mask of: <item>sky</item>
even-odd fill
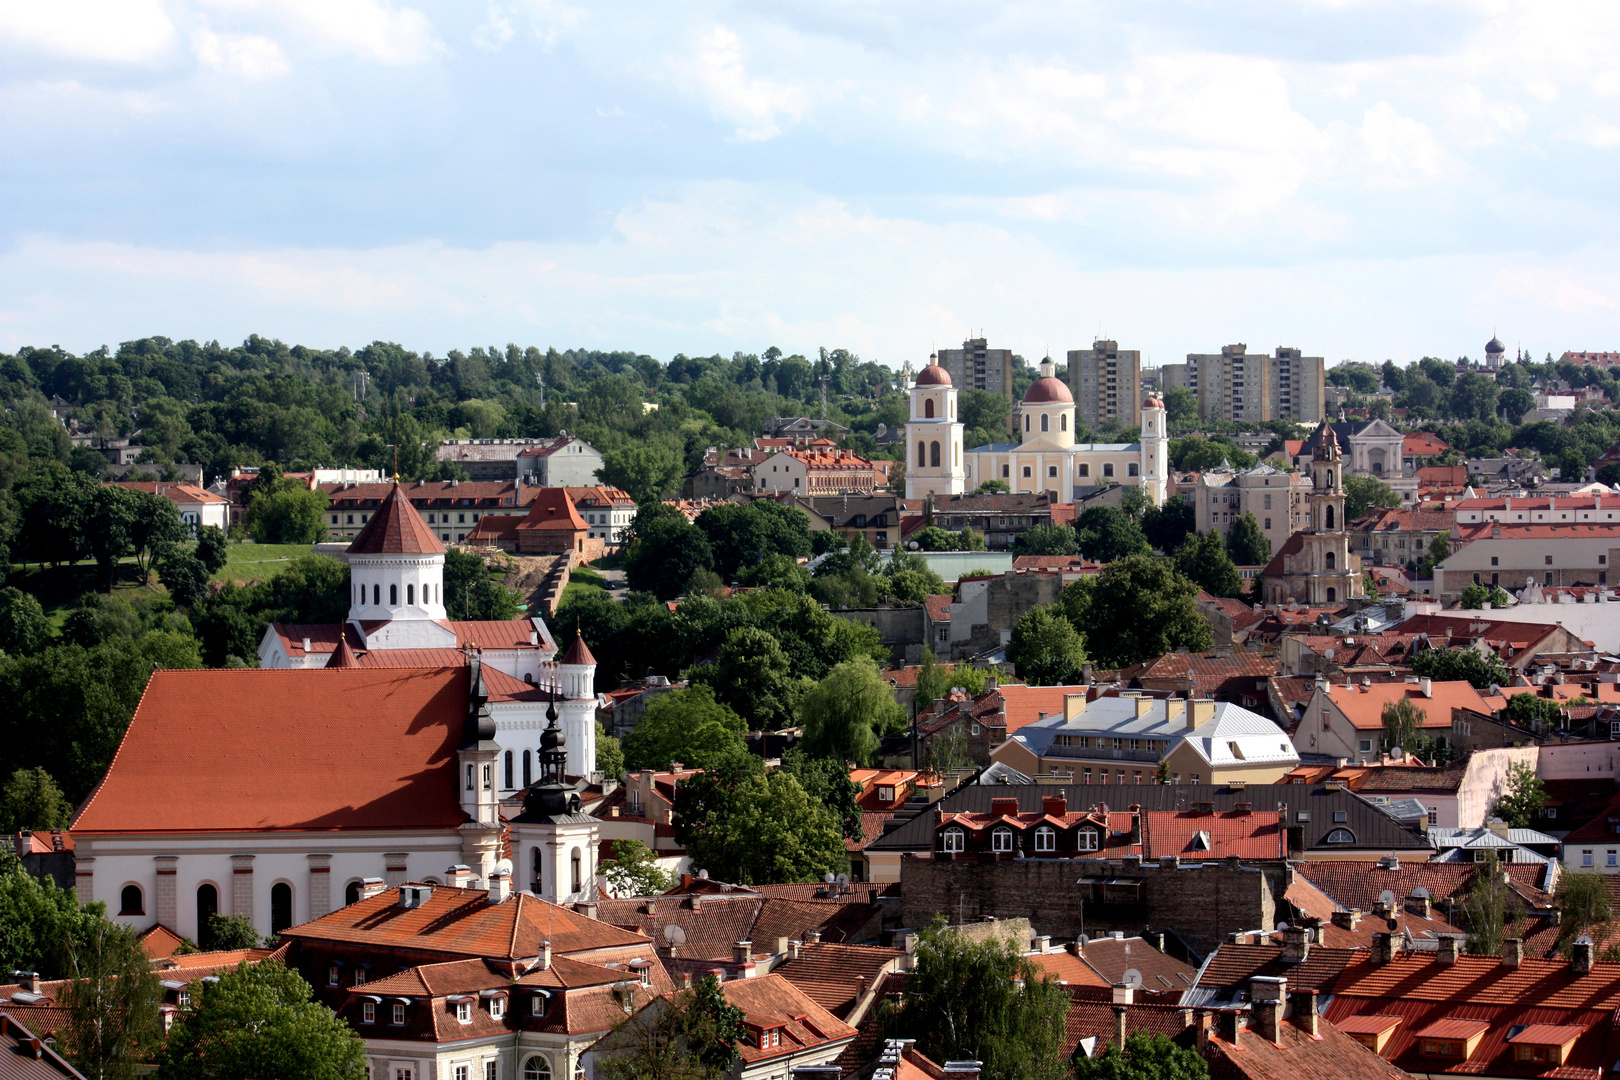
[[[1494,332],[1513,350],[1620,349],[1620,3],[1547,0],[1131,0],[1119,3],[791,0],[758,3],[508,0],[0,0],[0,349],[57,344],[76,353],[151,334],[237,342],[252,332],[323,348],[387,340],[437,353],[478,344],[630,349],[661,357],[842,347],[894,367],[976,335],[1035,359],[1110,337],[1158,365],[1238,342],[1266,352],[1284,344],[1336,361],[1475,356]]]

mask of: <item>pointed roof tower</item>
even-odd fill
[[[576,626],[576,635],[566,652],[558,663],[570,665],[595,665],[597,661],[583,640],[582,636]]]
[[[331,668],[353,668],[361,666],[357,655],[349,643],[347,632],[341,634],[338,646],[324,667]]]
[[[404,495],[401,486],[395,481],[388,495],[348,548],[349,554],[443,554],[445,549]]]

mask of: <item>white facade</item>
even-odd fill
[[[442,553],[427,554],[349,554],[347,560],[350,568],[351,588],[350,621],[441,620],[448,618],[442,596],[444,557]]]
[[[963,426],[957,414],[957,392],[944,368],[932,364],[922,372],[910,391],[910,415],[906,429],[908,456],[906,468],[906,498],[920,498],[930,495],[957,495],[967,491],[963,457]]]
[[[991,444],[967,451],[964,481],[970,490],[990,480],[1002,480],[1013,493],[1055,493],[1058,502],[1070,502],[1092,488],[1113,484],[1142,487],[1155,505],[1162,505],[1168,490],[1168,440],[1165,411],[1150,398],[1143,406],[1142,440],[1134,443],[1075,443],[1073,439],[1074,405],[1070,403],[1045,403],[1021,406],[1021,427],[1027,427],[1019,444]]]

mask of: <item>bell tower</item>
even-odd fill
[[[469,819],[459,827],[462,841],[462,860],[481,879],[487,878],[498,860],[502,825],[498,807],[499,792],[495,773],[499,747],[495,741],[496,727],[488,702],[489,695],[480,657],[473,653],[468,660],[468,707],[457,752],[461,808]]]
[[[550,903],[563,904],[589,900],[596,895],[596,857],[599,839],[598,819],[583,813],[580,796],[568,781],[569,755],[568,739],[560,725],[555,699],[550,701],[546,710],[547,726],[540,737],[539,782],[528,789],[522,813],[510,821],[509,830],[517,882],[524,884],[530,893]]]
[[[908,452],[906,468],[906,498],[920,498],[930,495],[957,495],[966,491],[966,475],[963,460],[964,428],[957,415],[957,394],[948,371],[934,362],[938,358],[930,357],[931,363],[920,372],[910,391],[910,417],[906,429]]]
[[[1350,538],[1344,516],[1343,460],[1334,429],[1324,421],[1318,430],[1311,464],[1312,490],[1309,501],[1311,528],[1302,535],[1309,562],[1309,574],[1306,591],[1308,603],[1313,606],[1327,606],[1363,596],[1360,558],[1350,552]]]
[[[1141,486],[1155,507],[1162,506],[1168,496],[1168,447],[1167,412],[1163,401],[1156,396],[1149,396],[1142,402],[1141,449]]]

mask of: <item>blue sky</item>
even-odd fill
[[[656,355],[843,346],[895,366],[978,331],[1033,358],[1110,336],[1162,363],[1239,340],[1258,350],[1287,344],[1336,360],[1478,355],[1491,332],[1536,353],[1620,348],[1616,165],[1620,150],[1620,3],[1147,0],[1119,3],[784,0],[769,4],[348,0],[0,0],[0,348],[53,343],[77,351],[152,333],[238,341],[252,331],[323,347],[387,339],[430,350],[505,343],[638,349]]]

